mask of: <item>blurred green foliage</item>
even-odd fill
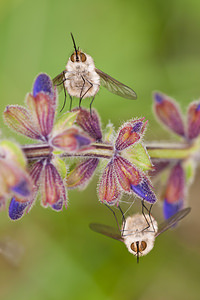
[[[100,114],[104,126],[110,119],[117,128],[122,121],[135,117],[145,116],[150,122],[146,137],[150,140],[168,139],[169,137],[156,123],[151,110],[152,102],[151,94],[153,90],[159,90],[177,99],[184,111],[190,101],[200,97],[199,81],[200,75],[200,2],[196,0],[171,0],[167,1],[151,0],[132,1],[124,0],[99,1],[35,0],[0,0],[0,66],[1,100],[0,111],[1,115],[7,104],[23,104],[26,93],[31,91],[33,80],[39,72],[45,72],[54,77],[64,69],[67,61],[73,50],[70,32],[73,32],[78,46],[93,57],[98,68],[133,88],[138,95],[138,101],[130,101],[117,97],[102,88],[96,97],[94,105]],[[155,299],[177,299],[199,299],[200,257],[198,186],[193,185],[189,198],[193,211],[176,230],[168,232],[157,240],[154,250],[137,265],[135,258],[130,255],[124,245],[89,231],[88,224],[93,221],[115,225],[113,215],[97,201],[96,190],[96,178],[83,192],[73,191],[69,193],[70,202],[67,210],[59,213],[42,208],[38,202],[30,213],[15,224],[9,220],[6,212],[1,212],[0,225],[0,239],[6,236],[10,236],[24,247],[25,252],[19,268],[13,268],[1,255],[0,260],[0,300],[18,299],[74,299]],[[12,132],[3,125],[1,120],[2,136],[16,139]],[[156,212],[161,220],[161,209],[158,203]],[[20,143],[27,143],[26,139],[18,136]],[[85,99],[83,105],[88,107],[90,101]],[[64,97],[61,93],[60,99],[61,107]]]

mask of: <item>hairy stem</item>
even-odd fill
[[[162,159],[185,159],[193,154],[199,150],[199,146],[194,144],[146,144],[147,150],[151,158]],[[114,151],[115,151],[112,145],[100,143],[91,143],[92,148],[88,150],[83,150],[77,153],[61,153],[61,157],[95,157],[108,159],[112,158]],[[28,160],[32,160],[44,158],[50,156],[53,150],[52,147],[47,144],[34,144],[22,146],[22,150],[23,150]]]

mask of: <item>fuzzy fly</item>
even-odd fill
[[[80,108],[82,99],[89,97],[92,97],[92,100],[90,104],[90,112],[91,110],[91,106],[97,93],[101,84],[111,92],[122,97],[129,99],[136,99],[137,97],[136,93],[132,89],[125,85],[121,83],[107,74],[96,68],[93,60],[91,56],[81,51],[79,48],[77,49],[73,35],[71,34],[75,50],[68,61],[65,70],[53,79],[53,84],[58,87],[59,91],[64,88],[65,95],[65,99],[62,110],[64,108],[66,100],[66,90],[69,95],[71,101],[70,106],[71,111],[72,97],[76,97],[79,98],[79,106]]]
[[[131,216],[127,217],[123,223],[121,232],[115,228],[106,225],[95,223],[90,223],[90,228],[94,231],[123,242],[126,246],[129,252],[137,256],[137,262],[139,262],[139,257],[148,254],[152,250],[154,246],[155,238],[173,226],[187,215],[191,211],[190,207],[183,209],[178,212],[170,218],[158,226],[157,221],[151,216],[147,214],[145,216],[141,214],[135,214]],[[147,228],[147,221],[150,224]]]

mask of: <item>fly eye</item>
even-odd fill
[[[86,55],[85,54],[81,52],[80,55],[82,63],[83,62],[87,61],[86,60]]]
[[[147,246],[147,243],[144,241],[142,241],[139,245],[139,251],[141,252],[145,250]]]
[[[72,62],[75,62],[76,58],[75,60],[75,55],[74,52],[71,56],[71,58],[70,58]]]
[[[147,245],[148,244],[144,241],[140,242],[133,243],[131,244],[130,247],[135,253],[142,252],[146,249]],[[138,245],[136,244],[138,243]]]
[[[137,247],[136,243],[132,243],[130,246],[131,250],[135,252],[135,253],[139,252],[137,251]]]

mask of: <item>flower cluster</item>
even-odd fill
[[[79,128],[73,125],[74,121],[76,117],[76,113],[70,114],[64,114],[64,117],[56,123],[55,120],[55,115],[57,103],[57,96],[56,89],[53,88],[51,79],[45,74],[40,74],[36,79],[33,88],[33,94],[28,94],[26,98],[26,102],[28,109],[17,105],[7,106],[4,115],[4,120],[11,128],[17,132],[46,145],[50,150],[47,156],[32,162],[29,168],[29,174],[31,178],[33,186],[31,195],[30,193],[22,195],[19,193],[12,198],[9,208],[9,217],[14,220],[18,219],[24,214],[25,210],[29,211],[35,199],[40,188],[42,205],[45,207],[49,206],[56,211],[61,210],[63,206],[67,204],[67,195],[65,186],[63,180],[66,174],[66,168],[65,164],[58,156],[54,155],[53,151],[70,152],[77,152],[88,148],[93,139],[87,135]],[[23,179],[19,171],[17,177]]]
[[[50,206],[53,210],[60,211],[67,203],[67,189],[84,188],[88,183],[98,166],[104,166],[98,187],[98,196],[100,201],[109,205],[118,205],[123,192],[136,195],[152,204],[157,200],[147,173],[152,167],[150,159],[142,140],[147,124],[143,118],[128,121],[121,126],[116,135],[112,125],[109,123],[103,136],[99,116],[95,110],[79,109],[63,114],[60,118],[56,118],[57,98],[57,93],[48,75],[40,74],[36,79],[33,86],[33,92],[28,94],[25,101],[27,107],[15,105],[7,106],[4,112],[4,119],[7,125],[14,131],[34,140],[39,143],[22,147],[28,159],[28,174],[21,168],[15,167],[15,162],[9,163],[2,154],[0,158],[0,167],[5,169],[1,185],[6,187],[1,192],[0,205],[5,205],[5,197],[12,196],[9,208],[9,215],[11,219],[16,220],[22,217],[25,212],[29,212],[39,192],[41,196],[41,202],[44,207]],[[65,160],[70,157],[68,174]],[[76,162],[72,164],[72,158],[76,158]],[[14,174],[10,177],[9,172]],[[6,177],[11,178],[6,181]]]
[[[154,112],[160,123],[164,125],[166,129],[167,129],[181,137],[184,143],[189,145],[195,149],[199,149],[200,127],[200,101],[193,101],[189,106],[187,112],[187,122],[185,123],[179,107],[177,103],[171,98],[159,92],[154,92]],[[178,211],[185,205],[184,201],[186,197],[188,187],[191,181],[194,176],[195,168],[195,155],[189,155],[189,153],[187,158],[181,159],[181,155],[177,158],[168,161],[166,160],[163,164],[164,167],[169,166],[171,167],[170,173],[168,177],[166,188],[164,194],[164,204],[163,209],[165,218],[167,219],[173,215]],[[157,169],[162,168],[159,161],[157,165],[155,161],[155,166]],[[177,147],[177,151],[181,150],[181,147],[179,150]]]
[[[110,123],[107,129],[104,139],[102,132],[99,118],[95,110],[93,110],[91,115],[89,111],[85,109],[81,109],[76,119],[76,124],[80,126],[88,135],[96,141],[96,149],[100,148],[104,150],[102,157],[106,159],[106,165],[101,176],[98,188],[98,196],[100,201],[107,204],[112,205],[118,204],[123,192],[128,193],[133,193],[152,204],[156,201],[156,197],[153,191],[150,181],[147,176],[146,171],[152,168],[150,160],[145,148],[142,144],[142,139],[147,123],[142,119],[132,120],[123,124],[116,135],[114,133],[114,129]],[[87,157],[78,162],[70,168],[70,171],[67,177],[67,184],[68,188],[82,188],[86,186],[93,175],[99,163],[100,159],[92,154],[92,157]]]

